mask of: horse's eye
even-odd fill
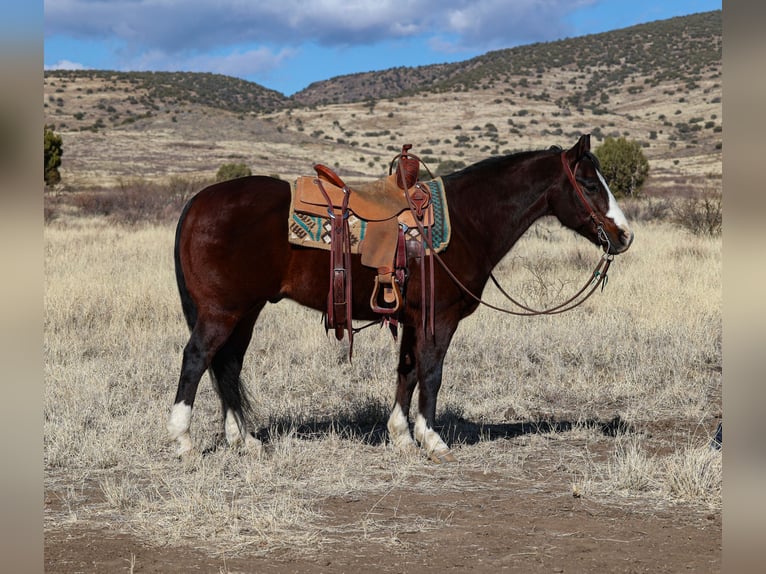
[[[593,180],[589,179],[577,178],[577,180],[580,184],[587,192],[592,194],[597,193],[599,188],[597,183]]]

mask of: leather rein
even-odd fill
[[[492,272],[490,272],[490,278],[505,298],[523,310],[518,311],[497,306],[487,302],[476,295],[456,277],[433,247],[430,237],[419,220],[415,218],[418,229],[430,250],[431,259],[436,259],[448,275],[463,292],[476,302],[497,311],[512,315],[523,316],[553,315],[574,309],[583,303],[601,286],[602,292],[608,281],[607,273],[614,256],[608,253],[610,242],[604,230],[603,225],[595,211],[583,192],[575,177],[579,162],[575,165],[574,170],[570,169],[564,151],[560,156],[564,170],[580,201],[589,213],[588,217],[597,227],[597,232],[599,240],[606,248],[605,252],[584,285],[575,294],[565,301],[551,308],[540,310],[534,309],[515,300],[504,290]],[[414,215],[415,207],[409,196],[409,192],[405,188],[405,192],[410,208]],[[408,155],[417,160],[430,172],[421,159],[413,154]],[[431,329],[433,333],[433,307],[431,307]],[[433,263],[431,263],[431,274],[433,274]]]

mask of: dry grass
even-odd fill
[[[449,512],[427,516],[396,504],[397,491],[470,493],[477,485],[474,475],[498,474],[490,489],[538,489],[545,473],[566,469],[574,494],[625,505],[638,496],[647,509],[673,504],[720,509],[721,454],[706,448],[721,406],[721,239],[689,235],[666,223],[638,223],[635,247],[615,261],[607,289],[577,311],[556,317],[510,318],[483,309],[462,323],[447,357],[439,413],[461,463],[437,470],[420,456],[396,453],[387,446],[382,431],[393,397],[396,347],[385,331],[369,330],[357,339],[353,365],[344,361],[345,348],[324,334],[318,314],[286,302],[267,308],[258,324],[243,373],[255,398],[255,413],[269,438],[262,460],[221,447],[218,402],[205,376],[195,406],[191,438],[204,454],[179,463],[174,457],[164,427],[173,396],[187,333],[174,286],[171,225],[116,226],[103,218],[61,219],[45,227],[45,463],[47,492],[59,501],[58,510],[46,510],[47,529],[80,521],[129,530],[157,544],[201,544],[213,554],[312,552],[341,538],[394,543],[399,532],[449,525]],[[594,266],[598,251],[556,224],[541,221],[500,265],[497,273],[508,290],[533,304],[545,305],[573,291]],[[329,515],[325,503],[334,498],[370,498],[395,505],[394,517],[383,518],[372,504],[367,512],[349,517]],[[617,418],[623,423],[613,439],[595,424]],[[498,302],[496,291],[488,285],[484,296]],[[284,348],[283,340],[301,340],[303,345]]]

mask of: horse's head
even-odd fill
[[[603,248],[608,254],[617,254],[626,251],[632,243],[634,235],[623,213],[610,190],[606,181],[600,170],[598,159],[590,151],[590,135],[583,135],[571,149],[561,152],[560,166],[562,170],[561,185],[552,190],[549,200],[553,212],[562,223]]]

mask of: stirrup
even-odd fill
[[[370,301],[370,306],[375,313],[386,315],[392,315],[399,311],[402,301],[401,293],[397,282],[392,273],[381,275],[376,275],[374,286]],[[383,286],[383,299],[387,306],[380,306],[378,303],[381,285]]]

